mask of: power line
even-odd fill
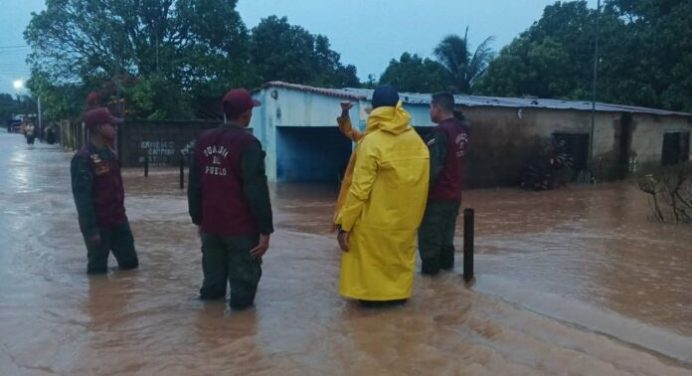
[[[0,49],[17,49],[30,48],[30,46],[26,45],[12,45],[10,46],[0,46]]]

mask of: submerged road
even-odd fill
[[[199,239],[187,216],[185,194],[178,189],[176,172],[156,169],[146,180],[137,170],[125,170],[126,204],[141,262],[140,270],[122,272],[113,267],[107,276],[89,277],[85,274],[86,253],[78,227],[69,185],[69,153],[43,143],[30,150],[19,135],[0,133],[0,375],[385,375],[692,375],[691,258],[692,230],[646,222],[646,205],[637,203],[637,192],[624,185],[578,188],[541,194],[505,190],[472,191],[465,195],[465,205],[477,208],[477,284],[467,289],[456,272],[433,279],[416,276],[414,298],[402,308],[367,310],[338,297],[339,250],[327,230],[335,189],[315,186],[280,185],[272,188],[277,230],[267,255],[255,309],[231,313],[223,302],[205,303],[196,299],[201,277]]]

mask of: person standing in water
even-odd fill
[[[80,149],[74,156],[71,162],[71,178],[72,190],[78,214],[80,228],[87,246],[87,274],[107,274],[108,255],[112,252],[121,270],[138,268],[139,263],[133,236],[126,213],[124,203],[124,190],[121,172],[121,164],[116,154],[110,147],[117,135],[116,126],[123,121],[112,116],[108,109],[100,107],[87,111],[82,118],[90,134],[89,143]]]
[[[32,121],[29,121],[26,126],[24,130],[24,134],[26,139],[27,145],[32,146],[34,145],[36,137],[36,130],[35,126]]]
[[[194,224],[198,226],[202,242],[202,266],[204,277],[199,297],[204,300],[225,299],[228,283],[231,288],[229,306],[235,310],[247,309],[253,305],[262,272],[262,258],[269,248],[270,237],[274,230],[271,205],[264,162],[265,154],[260,143],[247,129],[251,121],[253,108],[260,105],[245,89],[235,89],[228,92],[223,99],[223,110],[227,120],[217,128],[206,131],[197,139],[191,159],[188,189],[188,199],[189,213]]]
[[[353,167],[352,179],[344,202],[335,220],[339,232],[338,241],[342,251],[340,286],[340,294],[347,298],[356,299],[366,306],[376,306],[403,303],[412,296],[416,248],[416,234],[424,213],[429,181],[429,153],[425,144],[410,124],[410,116],[404,109],[395,88],[384,86],[375,90],[372,100],[373,109],[368,118],[365,133],[358,143],[352,159]]]
[[[446,93],[433,94],[430,109],[430,116],[432,121],[438,125],[432,131],[427,141],[430,152],[430,190],[424,218],[419,231],[419,250],[422,263],[422,274],[435,276],[442,270],[453,270],[455,259],[455,249],[454,244],[456,221],[461,203],[461,195],[463,171],[463,164],[469,138],[467,123],[459,113],[455,113],[454,95]]]

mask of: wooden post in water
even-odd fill
[[[463,239],[464,237],[463,260],[463,275],[464,281],[468,283],[474,279],[474,209],[468,208],[464,210],[464,232]]]
[[[181,152],[180,159],[180,188],[181,190],[184,189],[185,185],[184,180],[184,157]]]

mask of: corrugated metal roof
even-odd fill
[[[457,105],[472,107],[532,108],[559,110],[592,111],[592,101],[575,101],[552,99],[529,98],[493,97],[466,95],[455,95],[455,101]],[[256,89],[255,92],[270,87],[276,87],[289,89],[353,100],[371,100],[374,89],[347,88],[340,89],[328,88],[322,88],[305,85],[301,85],[278,81],[272,81],[263,85],[260,89]],[[680,112],[642,107],[596,102],[596,111],[601,112],[620,113],[624,112],[665,116],[675,116],[692,117],[691,113]],[[401,92],[400,96],[404,103],[426,105],[430,104],[431,94]]]
[[[343,89],[323,88],[308,86],[306,85],[294,84],[281,81],[271,81],[264,84],[261,88],[253,90],[254,92],[271,87],[275,87],[284,88],[313,93],[322,95],[354,100],[366,100],[368,97],[349,92]]]

